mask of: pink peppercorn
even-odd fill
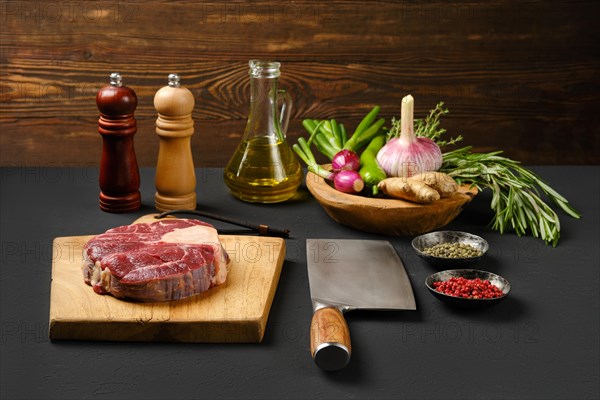
[[[500,289],[488,280],[483,280],[479,278],[472,279],[468,279],[461,277],[453,277],[448,280],[435,282],[433,284],[435,290],[441,293],[457,297],[479,299],[487,299],[500,297],[504,294],[501,289]]]

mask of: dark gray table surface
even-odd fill
[[[467,312],[446,307],[426,290],[423,280],[436,270],[412,253],[409,237],[387,237],[360,232],[334,223],[303,187],[296,200],[276,205],[246,204],[229,196],[218,168],[197,170],[199,208],[237,218],[289,228],[293,237],[287,240],[287,254],[262,344],[205,344],[51,341],[47,338],[53,237],[99,233],[113,226],[127,224],[144,214],[153,212],[154,169],[142,169],[143,209],[133,214],[106,214],[98,209],[98,168],[0,168],[1,266],[0,394],[2,398],[405,398],[600,398],[599,379],[600,167],[538,167],[534,169],[584,214],[580,221],[561,214],[562,236],[557,249],[545,245],[541,240],[509,234],[502,235],[485,227],[491,218],[489,193],[481,193],[446,229],[462,230],[483,236],[490,242],[490,253],[476,267],[498,273],[509,280],[513,290],[505,301],[483,312]],[[350,365],[342,371],[326,374],[313,364],[308,349],[311,308],[306,267],[305,238],[389,239],[403,260],[414,289],[418,310],[399,312],[354,312],[347,314],[354,349]]]

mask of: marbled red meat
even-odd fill
[[[84,246],[83,253],[84,264],[82,269],[85,282],[93,287],[94,291],[100,294],[110,294],[116,297],[146,302],[170,301],[185,298],[205,291],[214,286],[224,283],[226,279],[229,257],[220,243],[216,229],[210,225],[201,221],[185,219],[168,219],[150,223],[143,223],[113,228],[93,238]]]

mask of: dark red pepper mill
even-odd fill
[[[137,105],[137,96],[131,88],[122,85],[120,73],[111,73],[110,78],[110,84],[102,88],[98,93],[96,99],[97,106],[101,114],[99,119],[98,130],[103,139],[103,144],[99,178],[100,190],[100,207],[103,211],[117,213],[133,212],[139,209],[141,205],[141,198],[139,190],[140,182],[139,170],[134,149],[133,137],[137,131],[136,120],[133,114]]]

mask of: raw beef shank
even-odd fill
[[[151,223],[141,223],[113,228],[91,239],[83,248],[83,280],[98,294],[110,294],[115,297],[145,302],[153,302],[177,300],[198,294],[225,282],[229,257],[219,240],[217,232],[213,226],[197,220],[183,219],[166,219]]]

